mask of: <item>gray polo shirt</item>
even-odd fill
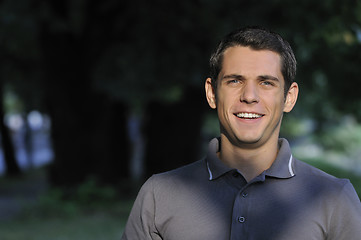
[[[270,168],[248,183],[237,170],[229,168],[222,163],[216,154],[218,150],[218,139],[213,139],[209,145],[209,150],[206,158],[181,168],[152,176],[142,187],[135,202],[127,223],[122,239],[144,240],[149,239],[182,240],[239,240],[243,239],[252,240],[304,240],[321,239],[348,240],[361,239],[361,206],[359,198],[349,180],[335,178],[323,172],[292,157],[288,142],[284,139],[280,139],[280,148],[277,158]]]

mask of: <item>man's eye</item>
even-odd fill
[[[235,84],[240,82],[240,80],[234,79],[230,80],[229,79],[228,84]]]
[[[270,85],[273,85],[273,83],[269,81],[264,81],[260,84],[268,86]]]

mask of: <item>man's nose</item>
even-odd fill
[[[241,91],[240,101],[248,104],[255,103],[256,103],[259,101],[259,97],[257,85],[254,83],[253,83],[248,82],[244,84]]]

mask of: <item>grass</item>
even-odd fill
[[[95,213],[91,215],[81,215],[71,218],[64,218],[48,217],[43,219],[41,218],[24,218],[1,223],[0,230],[2,240],[50,240],[85,240],[120,239],[122,233],[126,218],[124,217],[119,218],[105,213]]]
[[[126,197],[118,195],[115,189],[98,185],[93,178],[83,184],[74,191],[71,198],[67,197],[65,193],[58,189],[45,190],[37,196],[36,200],[26,201],[28,192],[38,188],[37,184],[41,182],[44,172],[37,170],[37,173],[32,172],[23,176],[18,179],[0,179],[0,192],[7,194],[11,191],[13,197],[11,201],[16,201],[20,203],[21,212],[13,217],[0,220],[0,240],[93,240],[105,240],[120,239],[121,235],[134,200],[132,196]]]
[[[122,233],[133,202],[132,200],[120,200],[119,203],[115,203],[102,207],[86,207],[80,206],[76,203],[65,202],[60,205],[50,207],[42,202],[30,207],[26,207],[20,215],[13,219],[0,222],[0,232],[1,240],[81,240],[103,240],[120,239]]]

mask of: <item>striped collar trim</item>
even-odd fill
[[[288,169],[291,176],[291,177],[295,176],[295,175],[292,164],[293,162],[293,158],[292,154],[291,154],[288,165]]]
[[[209,180],[213,180],[213,177],[212,172],[209,166],[209,162],[207,160],[207,167],[209,175]]]

